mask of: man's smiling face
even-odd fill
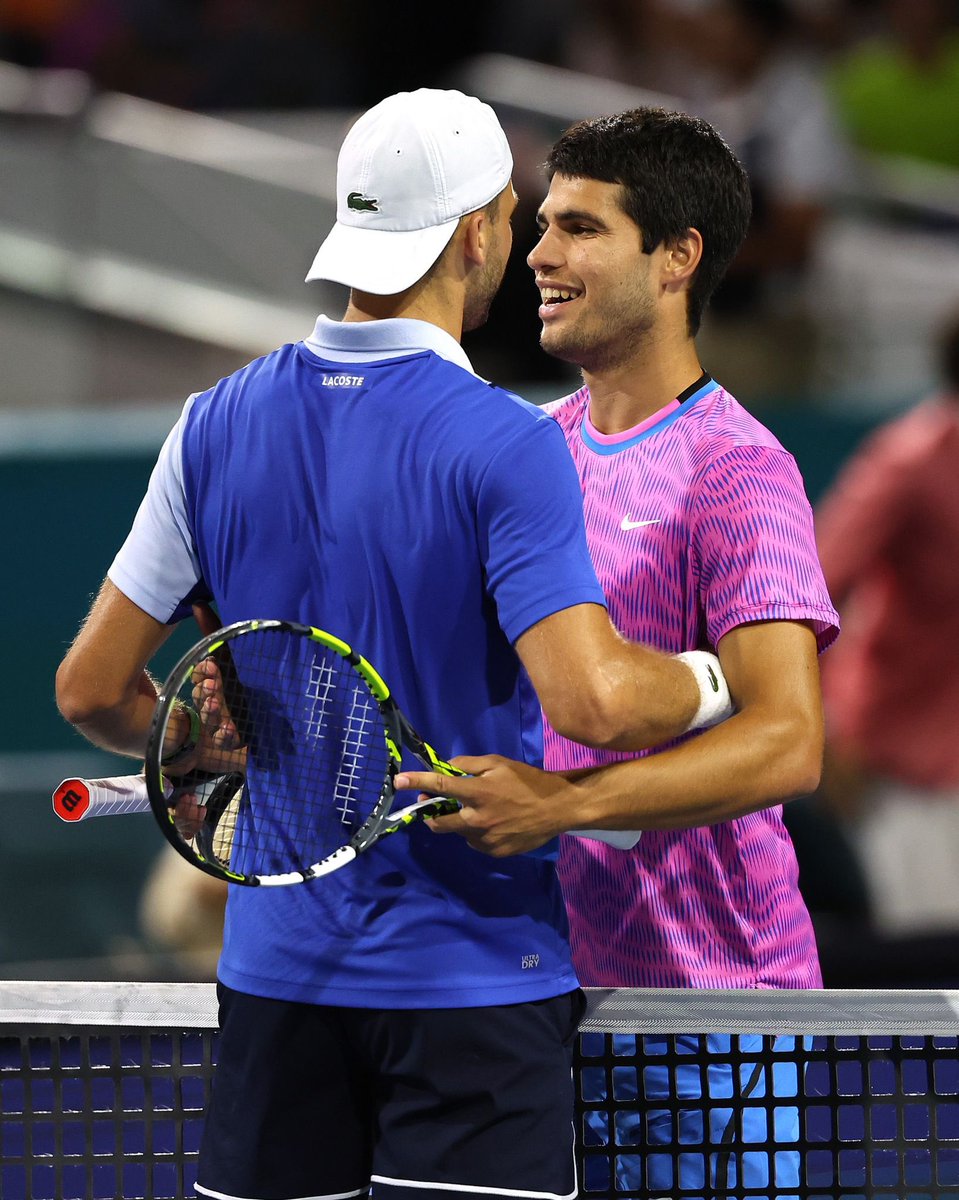
[[[620,185],[556,174],[537,216],[541,237],[527,258],[541,295],[539,315],[542,322],[541,345],[549,354],[591,371],[606,369],[633,356],[655,323],[658,291],[656,272],[663,247],[644,255],[641,231],[619,205]]]

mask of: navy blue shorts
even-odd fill
[[[500,1195],[541,1200],[570,1200],[577,1195],[573,1149],[572,1046],[585,1003],[581,990],[551,999],[512,1005],[436,1010],[391,1010],[324,1007],[256,997],[221,986],[218,1061],[199,1157],[197,1193],[229,1200],[318,1200],[365,1196],[372,1182],[376,1200],[467,1200]]]

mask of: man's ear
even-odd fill
[[[489,220],[485,210],[481,209],[462,218],[461,226],[457,233],[463,237],[463,251],[467,261],[474,265],[482,266],[485,262],[489,243]]]
[[[702,236],[696,228],[690,228],[666,248],[662,266],[664,286],[670,289],[688,284],[702,260],[703,246]]]

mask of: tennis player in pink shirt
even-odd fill
[[[564,839],[560,861],[577,971],[590,985],[730,988],[822,986],[812,926],[798,887],[796,859],[780,813],[789,767],[772,763],[780,730],[764,731],[765,719],[796,723],[796,750],[810,742],[818,755],[817,687],[811,686],[807,729],[789,703],[749,705],[739,677],[746,672],[759,701],[764,683],[764,647],[770,647],[769,665],[787,679],[809,655],[808,674],[815,677],[815,648],[831,639],[836,621],[822,582],[801,479],[791,455],[719,385],[703,374],[671,401],[626,430],[605,434],[590,417],[590,389],[584,388],[555,409],[583,481],[588,542],[615,624],[627,638],[674,651],[716,646],[740,710],[738,716],[682,751],[655,758],[657,781],[637,764],[616,772],[633,797],[664,796],[662,771],[677,763],[684,778],[669,780],[674,815],[644,820],[645,834],[630,854],[584,839]],[[622,752],[590,750],[564,739],[546,725],[546,766],[570,771],[625,760]],[[727,636],[737,645],[734,669],[728,670]],[[716,761],[705,758],[711,741],[722,743]],[[790,657],[791,645],[810,648]],[[782,682],[771,680],[774,700]],[[800,791],[814,778],[793,784]]]
[[[542,346],[549,353],[581,368],[584,387],[553,406],[581,478],[590,551],[614,622],[625,636],[673,653],[704,649],[718,654],[737,711],[729,719],[640,756],[578,747],[546,727],[546,772],[490,755],[455,760],[472,778],[453,781],[411,774],[409,785],[454,795],[464,804],[461,812],[433,823],[438,832],[460,832],[476,848],[498,856],[529,851],[559,832],[583,828],[644,831],[630,851],[579,838],[563,837],[559,867],[570,918],[574,963],[583,985],[718,988],[801,988],[822,986],[812,925],[799,890],[795,855],[781,816],[783,802],[815,790],[822,766],[823,724],[818,655],[836,636],[839,624],[818,562],[811,511],[794,458],[702,367],[694,340],[705,306],[745,237],[751,210],[748,178],[728,146],[707,122],[685,114],[643,109],[575,124],[554,144],[546,163],[551,186],[539,212],[540,238],[528,258],[541,294]],[[783,1200],[798,1189],[799,1154],[754,1155],[729,1151],[739,1128],[728,1104],[711,1109],[705,1143],[727,1148],[709,1156],[710,1189],[749,1184]],[[655,1197],[692,1183],[673,1174],[674,1157],[618,1155],[618,1189]],[[647,1147],[676,1138],[669,1115],[646,1109],[643,1139]]]

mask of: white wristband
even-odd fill
[[[632,849],[639,841],[642,835],[641,831],[605,830],[570,830],[568,834],[580,838],[602,842],[621,850]]]
[[[718,657],[707,651],[688,651],[674,656],[686,664],[695,676],[700,694],[700,704],[696,714],[685,732],[709,727],[723,721],[732,714],[734,710],[729,691]]]

